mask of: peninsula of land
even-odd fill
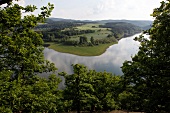
[[[108,47],[112,45],[117,43],[121,38],[127,37],[141,32],[150,26],[151,26],[152,22],[153,21],[140,21],[120,20],[113,20],[93,21],[89,21],[71,20],[67,19],[49,18],[46,22],[45,24],[41,24],[35,28],[36,31],[43,34],[43,39],[45,43],[44,46],[57,51],[60,52],[73,54],[81,56],[96,56],[100,55],[105,52]]]

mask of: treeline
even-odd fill
[[[37,31],[45,30],[49,30],[53,29],[62,30],[66,28],[71,28],[79,26],[90,23],[94,23],[96,22],[91,22],[77,21],[73,20],[75,21],[63,21],[65,20],[56,21],[49,18],[47,19],[46,19],[44,23],[40,23],[33,29]]]
[[[39,23],[39,25],[34,28],[36,31],[45,30],[49,30],[53,29],[62,30],[66,28],[70,28],[83,25],[85,23],[77,22],[68,22],[60,21],[56,22],[51,20],[50,22],[48,21],[47,21],[44,23]]]
[[[72,37],[70,36],[79,35],[90,33],[94,33],[96,31],[94,30],[89,30],[91,29],[83,30],[77,30],[73,28],[69,28],[68,30],[63,30],[59,29],[61,30],[54,29],[43,31],[38,32],[41,33],[43,36],[43,40],[46,42],[57,42],[61,43],[66,41]]]
[[[140,33],[142,31],[141,28],[132,24],[124,22],[110,22],[112,23],[107,23],[104,25],[100,25],[100,27],[105,28],[111,28],[113,33],[114,33],[114,36],[118,39],[125,37],[131,36],[137,33]]]
[[[101,39],[94,39],[94,37],[91,37],[89,42],[86,36],[79,36],[80,35],[91,33],[95,33],[97,31],[88,29],[86,30],[78,30],[75,28],[68,28],[66,29],[65,27],[65,30],[52,29],[50,30],[36,31],[39,33],[43,35],[43,37],[42,37],[45,42],[54,42],[61,43],[65,45],[78,46],[92,46],[96,45],[109,43],[113,42],[117,42],[116,41],[113,35],[112,34],[108,34],[108,36]],[[71,36],[75,36],[75,35],[80,38],[78,39],[80,40],[73,40],[72,41]]]
[[[81,47],[86,46],[95,46],[101,44],[105,44],[113,42],[114,42],[118,41],[113,37],[109,37],[112,35],[108,35],[108,36],[101,39],[94,39],[93,35],[90,39],[90,40],[89,42],[86,36],[79,36],[79,40],[66,40],[62,43],[66,45],[77,46],[83,46]]]
[[[68,112],[73,111],[77,111],[78,113],[81,111],[87,111],[91,112],[98,111],[109,111],[117,109],[127,109],[125,103],[122,103],[124,102],[126,97],[130,96],[130,95],[123,92],[123,87],[122,78],[119,76],[112,75],[111,73],[103,72],[97,72],[94,70],[88,70],[87,67],[78,64],[74,65],[73,64],[73,69],[74,73],[70,75],[69,75],[65,73],[60,73],[61,76],[64,76],[65,80],[65,88],[63,91],[63,100],[68,104],[64,104],[64,105],[68,105],[64,107],[67,113]]]
[[[62,33],[68,36],[79,35],[89,33],[94,33],[96,31],[94,30],[89,30],[91,29],[84,30],[80,30],[70,29],[72,30],[68,30],[62,31]]]
[[[133,95],[123,90],[123,84],[121,76],[116,76],[106,72],[97,72],[94,70],[89,70],[83,65],[77,64],[73,66],[74,74],[69,75],[63,72],[58,75],[65,77],[65,89],[59,89],[58,86],[61,81],[56,75],[49,75],[48,79],[37,76],[31,76],[28,78],[22,78],[17,80],[10,78],[13,74],[12,71],[0,71],[0,86],[1,90],[0,95],[0,110],[8,113],[13,112],[25,112],[29,113],[42,112],[49,112],[53,113],[60,112],[65,112],[78,111],[76,112],[85,111],[93,112],[96,111],[109,111],[117,109],[124,109],[128,110],[132,106],[128,105],[129,98]]]

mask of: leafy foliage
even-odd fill
[[[154,9],[152,16],[155,17],[155,20],[152,27],[148,32],[150,36],[150,39],[146,39],[143,35],[135,39],[141,43],[140,49],[137,55],[135,55],[132,59],[132,61],[126,61],[123,65],[122,69],[124,73],[124,79],[127,84],[132,86],[132,87],[134,91],[132,93],[136,99],[136,105],[132,108],[138,110],[142,110],[146,112],[170,112],[170,89],[169,91],[170,83],[170,79],[169,75],[170,71],[170,53],[169,49],[170,45],[170,33],[169,35],[170,26],[169,28],[170,22],[169,24],[170,18],[169,14],[170,12],[169,8],[170,6],[170,2],[169,0],[161,2],[161,7]]]
[[[79,112],[82,110],[87,111],[85,110],[91,111],[91,112],[95,110],[97,111],[101,110],[106,111],[120,108],[116,102],[117,95],[121,92],[117,92],[117,90],[120,86],[120,80],[121,80],[119,76],[113,76],[112,74],[105,72],[97,72],[93,70],[88,70],[87,67],[86,67],[82,65],[76,64],[77,65],[73,65],[74,73],[75,74],[70,75],[65,74],[67,73],[61,73],[59,74],[65,77],[65,82],[66,88],[64,91],[64,97],[65,103],[67,103],[66,109],[69,111],[76,110]],[[70,105],[68,105],[69,102]]]
[[[48,72],[49,71],[55,70],[54,64],[49,63],[48,61],[44,61],[44,57],[42,52],[43,50],[43,40],[41,39],[42,35],[35,32],[33,29],[37,24],[38,21],[43,21],[46,16],[49,16],[49,14],[53,8],[54,7],[50,4],[48,5],[49,9],[47,8],[42,8],[42,14],[40,14],[37,18],[33,15],[24,16],[23,20],[22,18],[21,20],[21,11],[30,12],[34,11],[37,8],[34,6],[26,6],[25,8],[16,4],[3,8],[0,9],[0,16],[1,14],[0,23],[0,64],[1,62],[0,70],[10,70],[14,72],[14,78],[30,76],[34,75],[36,73]]]
[[[61,93],[58,89],[58,85],[60,81],[56,76],[57,75],[51,75],[48,80],[44,78],[41,78],[37,76],[32,77],[26,80],[25,79],[13,80],[11,82],[11,74],[13,74],[9,71],[3,71],[5,72],[0,72],[0,89],[1,87],[0,96],[0,106],[1,112],[27,112],[31,113],[40,112],[56,112],[60,110],[62,110],[58,108],[62,108],[60,99],[61,97]]]
[[[37,17],[33,15],[27,15],[22,18],[22,12],[33,12],[36,8],[36,6],[30,6],[23,7],[16,4],[10,4],[2,9],[0,6],[0,16],[1,14],[0,23],[0,81],[0,108],[1,112],[27,112],[31,113],[40,112],[57,112],[62,109],[60,100],[61,93],[58,89],[58,85],[60,82],[59,78],[56,77],[56,75],[50,75],[48,79],[38,77],[37,75],[44,72],[51,72],[51,71],[55,72],[56,68],[55,68],[54,64],[44,60],[43,51],[44,48],[43,45],[42,35],[37,33],[32,29],[36,26],[38,22],[43,22],[45,18],[49,16],[53,8],[53,4],[48,4],[48,6],[41,8],[42,12]]]
[[[124,22],[109,22],[111,23],[107,23],[104,25],[100,25],[100,27],[102,27],[111,28],[113,33],[114,33],[114,36],[119,39],[120,38],[129,36],[133,35],[137,33],[140,33],[141,32],[141,28],[132,24]]]

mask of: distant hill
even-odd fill
[[[150,25],[142,27],[143,30],[147,30],[151,28],[152,25]]]
[[[118,39],[122,39],[120,38],[131,36],[137,33],[139,33],[143,31],[141,30],[146,30],[150,28],[152,24],[152,21],[140,20],[102,20],[98,21],[82,20],[62,19],[63,18],[49,18],[46,20],[46,24],[41,24],[34,29],[38,31],[45,30],[50,30],[51,32],[56,31],[64,30],[66,28],[72,28],[74,27],[83,25],[88,24],[97,24],[102,28],[110,28],[113,33],[113,36]]]
[[[58,21],[69,22],[73,22],[77,20],[68,19],[58,18],[50,18],[47,20],[54,21]]]
[[[152,25],[153,21],[145,20],[102,20],[97,22],[102,23],[116,22],[123,22],[130,23],[137,26],[142,27],[140,28],[147,26]]]
[[[154,21],[146,20],[101,20],[97,21],[89,20],[76,20],[70,19],[56,18],[50,18],[48,19],[52,21],[56,21],[71,22],[85,22],[86,23],[87,22],[103,24],[113,22],[124,22],[132,24],[138,26],[142,29],[145,30],[150,28],[153,22]]]
[[[113,35],[117,38],[127,37],[133,35],[137,33],[140,33],[142,31],[141,27],[135,25],[130,23],[124,22],[110,22],[108,23],[103,24],[105,25],[100,25],[100,27],[111,28],[113,33],[115,34]]]

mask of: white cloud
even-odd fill
[[[102,13],[106,11],[108,11],[112,9],[114,9],[115,3],[115,1],[111,0],[100,0],[96,7],[93,8],[93,14],[97,14]]]
[[[100,0],[100,1],[96,7],[95,7],[93,12],[94,12],[92,16],[95,18],[109,19],[151,19],[150,15],[152,12],[153,8],[158,7],[159,1],[159,0],[152,1],[144,0],[112,0]]]
[[[55,8],[52,14],[52,17],[62,18],[79,19],[83,19],[81,20],[88,19],[98,20],[105,19],[144,19],[142,20],[152,19],[152,17],[150,17],[150,15],[155,7],[158,7],[161,0],[117,0],[48,0],[48,2],[50,2],[55,4]],[[35,5],[40,6],[47,4],[47,2],[46,0],[35,0],[37,1],[33,2]],[[29,0],[25,0],[27,4],[32,2]]]

